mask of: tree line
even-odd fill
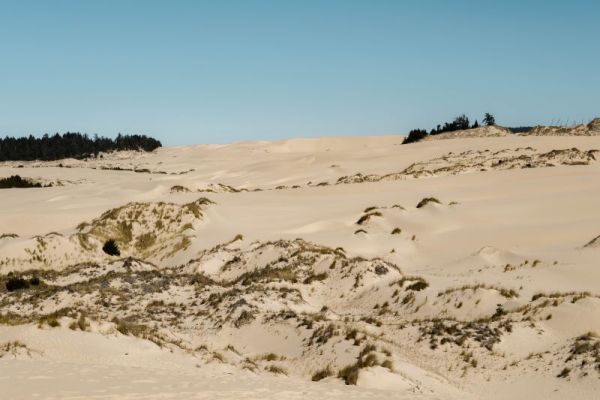
[[[18,138],[10,137],[0,138],[0,161],[26,161],[39,160],[48,161],[66,158],[75,158],[79,159],[98,156],[99,152],[106,152],[124,150],[151,151],[162,146],[161,142],[153,138],[143,135],[119,135],[114,139],[94,135],[91,139],[87,134],[68,132],[61,135],[57,133],[51,136],[46,134],[39,138],[31,136]]]
[[[448,132],[478,128],[480,125],[476,119],[472,125],[469,120],[469,118],[463,114],[454,119],[452,122],[447,122],[442,125],[439,124],[429,132],[422,129],[415,129],[410,131],[408,136],[404,139],[403,144],[413,143],[421,140],[430,135],[435,135]],[[491,126],[496,124],[494,116],[490,113],[485,113],[482,123],[487,126]]]

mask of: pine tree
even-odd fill
[[[495,119],[495,117],[490,113],[485,113],[484,120],[483,118],[483,123],[488,126],[492,126],[496,124]]]

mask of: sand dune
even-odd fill
[[[399,136],[303,139],[162,148],[152,153],[113,153],[98,159],[0,163],[0,176],[20,175],[46,182],[69,182],[61,186],[0,191],[0,392],[12,399],[45,398],[280,398],[532,399],[595,398],[600,396],[600,312],[598,252],[600,186],[599,137],[594,135],[511,135],[487,131],[476,137],[456,137],[402,146]],[[113,238],[121,254],[109,256],[102,247]]]

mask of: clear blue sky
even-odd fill
[[[589,119],[600,114],[600,1],[464,1],[422,0],[220,1],[6,1],[0,0],[0,136],[76,131],[112,136],[118,133],[148,133],[168,145],[311,136],[404,133],[413,128],[430,128],[461,113],[480,119],[484,112],[494,112],[500,124],[513,126]]]

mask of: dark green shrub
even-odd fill
[[[428,135],[427,131],[419,129],[415,129],[410,131],[408,136],[404,139],[402,144],[407,144],[415,142],[417,142],[423,139]]]
[[[107,254],[113,256],[120,256],[120,251],[117,244],[114,239],[110,239],[105,242],[105,243],[102,249]]]
[[[20,177],[19,175],[14,175],[9,177],[0,179],[0,189],[13,188],[38,188],[43,186],[40,183],[34,182],[28,179]]]
[[[22,278],[18,278],[14,277],[9,279],[6,283],[6,289],[10,292],[29,288],[29,282]]]
[[[421,280],[407,286],[406,290],[416,291],[420,291],[428,287],[428,283],[425,281]]]

